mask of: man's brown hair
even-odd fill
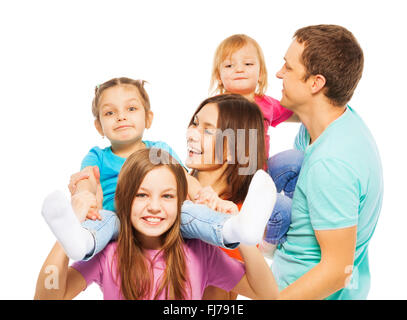
[[[364,57],[362,49],[353,34],[344,27],[336,25],[315,25],[302,28],[296,31],[293,38],[299,43],[304,45],[304,49],[301,59],[306,71],[304,80],[307,80],[310,76],[319,74],[324,76],[326,80],[325,89],[324,93],[334,106],[343,106],[350,100],[358,83],[361,78],[364,64]]]

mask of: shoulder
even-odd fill
[[[199,260],[205,260],[205,261],[217,251],[221,249],[217,247],[209,244],[201,240],[197,239],[186,239],[184,243],[184,247],[187,255],[191,255],[197,256]]]

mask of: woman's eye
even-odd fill
[[[172,199],[176,197],[172,194],[165,194],[162,196],[166,199]]]
[[[211,129],[204,129],[204,133],[207,134],[213,135],[215,133],[213,131],[215,130]]]

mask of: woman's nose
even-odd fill
[[[200,140],[200,135],[198,130],[196,129],[198,128],[190,127],[187,130],[187,135],[186,133],[187,141],[199,142]]]

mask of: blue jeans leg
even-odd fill
[[[268,173],[272,178],[277,188],[277,192],[281,192],[283,190],[285,195],[292,198],[294,193],[295,188],[301,168],[304,157],[304,152],[297,150],[293,149],[279,153],[268,159]]]
[[[199,239],[210,244],[229,249],[235,249],[240,243],[224,244],[222,232],[225,221],[231,217],[230,215],[218,212],[211,209],[205,205],[199,204],[195,204],[190,201],[185,201],[182,206],[181,211],[181,232],[183,237],[187,239]]]
[[[82,226],[87,229],[91,232],[94,238],[95,242],[95,247],[93,252],[89,252],[83,260],[86,261],[92,258],[106,247],[110,241],[117,239],[119,231],[120,222],[115,212],[105,210],[101,210],[100,213],[102,220],[97,220],[95,221],[91,220],[87,220],[82,223]]]
[[[266,227],[266,232],[264,240],[268,242],[276,245],[281,244],[286,241],[286,234],[289,228],[291,221],[291,213],[292,199],[288,197],[281,194],[277,194],[277,199],[273,211],[269,220]]]

